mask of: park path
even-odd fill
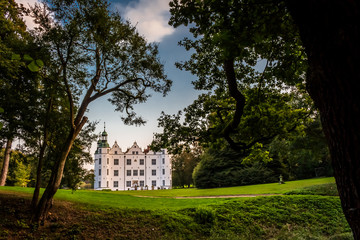
[[[272,196],[283,195],[281,194],[239,194],[237,195],[225,195],[207,196],[183,196],[175,197],[163,196],[165,197],[157,196],[151,196],[133,195],[137,197],[154,198],[166,198],[185,199],[192,199],[211,198],[234,198],[249,197],[268,196]]]

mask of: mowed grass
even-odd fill
[[[233,195],[271,194],[281,194],[310,186],[330,183],[334,183],[334,178],[318,178],[295,181],[290,181],[283,184],[276,183],[244,186],[223,188],[205,189],[198,189],[194,188],[186,189],[179,189],[136,191],[106,191],[80,190],[73,192],[70,190],[59,189],[55,196],[55,199],[69,201],[84,204],[88,207],[96,209],[109,208],[134,208],[147,210],[166,209],[178,209],[208,205],[219,204],[229,200],[226,196]],[[13,191],[20,192],[31,195],[34,188],[8,187],[0,187],[0,191]],[[201,196],[225,196],[218,198],[190,198]],[[174,197],[188,197],[181,199],[177,199]],[[246,198],[241,198],[245,200]]]
[[[242,186],[221,188],[203,189],[192,188],[186,189],[157,190],[155,191],[140,191],[118,192],[118,194],[124,194],[138,196],[136,195],[145,196],[168,197],[193,197],[204,196],[241,195],[264,194],[283,194],[287,192],[292,190],[301,189],[305,187],[324,184],[329,183],[333,183],[336,181],[332,176],[327,178],[318,178],[284,182],[285,184],[274,183]]]

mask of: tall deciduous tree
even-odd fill
[[[87,121],[85,114],[90,103],[108,94],[113,94],[109,101],[116,106],[116,110],[126,112],[126,116],[122,118],[125,124],[143,124],[145,120],[136,116],[132,106],[137,103],[145,102],[150,95],[146,93],[148,89],[165,94],[169,90],[171,83],[164,74],[163,65],[159,62],[157,46],[153,44],[147,44],[145,39],[137,33],[135,28],[128,22],[123,21],[117,13],[110,13],[108,9],[108,3],[104,1],[88,0],[78,1],[51,1],[50,5],[38,6],[33,9],[33,13],[40,25],[37,32],[38,40],[43,44],[47,44],[52,51],[53,66],[57,66],[51,70],[58,73],[58,81],[63,83],[63,92],[67,98],[67,106],[69,110],[68,121],[69,131],[66,132],[66,140],[61,148],[61,153],[56,159],[49,182],[38,204],[33,220],[39,222],[44,220],[51,205],[52,199],[60,185],[66,160],[77,136]]]
[[[241,63],[245,61],[244,56],[249,55],[251,50],[257,49],[266,54],[256,55],[256,58],[264,58],[278,66],[277,71],[268,72],[277,80],[288,83],[297,76],[305,76],[304,70],[308,67],[306,78],[307,89],[321,115],[321,120],[331,155],[334,172],[344,212],[353,232],[355,239],[360,239],[360,161],[359,141],[360,129],[359,117],[360,90],[358,65],[360,53],[360,33],[359,29],[360,5],[357,1],[349,0],[345,1],[339,0],[323,1],[301,0],[289,1],[276,0],[270,1],[246,0],[223,0],[217,1],[175,0],[170,3],[173,16],[171,23],[175,26],[183,24],[195,23],[190,31],[204,39],[202,46],[208,46],[217,49],[223,49],[225,58],[222,63],[227,79],[230,94],[238,103],[234,119],[224,130],[225,133],[236,126],[242,113],[244,102],[234,79],[239,79],[233,68],[235,59],[241,59]],[[208,65],[198,64],[201,69],[208,69]],[[190,45],[197,50],[202,49],[196,44]],[[200,86],[205,85],[207,81],[200,82]],[[266,81],[266,87],[270,84]],[[231,145],[231,139],[227,139]],[[197,52],[201,58],[201,53]]]
[[[353,232],[354,239],[360,239],[360,150],[360,123],[358,119],[360,112],[360,86],[359,81],[360,77],[358,68],[360,60],[360,5],[358,1],[343,1],[339,0],[325,1],[285,1],[299,29],[300,36],[308,57],[309,70],[306,77],[307,89],[319,110],[324,131],[331,155],[334,173],[345,215]]]
[[[32,66],[37,64],[32,61],[28,61],[32,58],[26,53],[31,53],[34,48],[31,37],[25,30],[25,25],[22,19],[22,15],[27,9],[17,5],[13,0],[0,2],[0,93],[0,103],[5,113],[0,116],[3,127],[0,132],[1,138],[6,140],[6,148],[3,167],[1,171],[0,180],[0,186],[5,185],[8,169],[12,142],[15,137],[19,136],[20,132],[25,128],[31,131],[33,127],[28,118],[31,117],[30,109],[36,105],[36,90],[37,78],[36,74],[32,73]]]

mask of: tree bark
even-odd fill
[[[245,103],[245,96],[239,91],[236,78],[234,66],[234,59],[226,59],[224,62],[224,69],[227,81],[228,88],[229,90],[230,96],[234,98],[236,102],[236,107],[233,119],[225,128],[223,132],[225,140],[227,141],[230,147],[234,150],[241,153],[244,149],[244,144],[237,143],[232,139],[230,135],[235,131],[239,124],[244,111]]]
[[[83,117],[83,118],[79,125],[72,129],[68,135],[67,139],[64,145],[62,153],[57,161],[54,167],[48,184],[35,210],[35,212],[32,218],[32,222],[43,223],[46,219],[48,213],[52,205],[53,198],[59,187],[62,179],[65,163],[70,151],[77,136],[87,120],[87,117]]]
[[[40,190],[41,184],[41,172],[43,164],[43,160],[45,152],[47,146],[46,139],[44,139],[44,141],[41,146],[39,156],[37,168],[36,179],[36,183],[32,199],[31,205],[31,209],[35,210],[36,206],[38,202]],[[46,135],[48,134],[43,134]]]
[[[360,113],[360,64],[360,9],[358,1],[350,0],[288,0],[287,5],[294,20],[299,29],[301,38],[307,54],[309,67],[307,74],[307,89],[320,112],[323,128],[328,144],[331,155],[334,173],[345,216],[353,232],[354,239],[360,239],[360,123],[359,119]]]
[[[0,186],[5,186],[8,170],[10,158],[11,148],[12,143],[12,139],[10,138],[8,138],[7,141],[4,154],[4,160],[2,169],[0,179]]]
[[[41,184],[41,172],[43,164],[44,154],[45,156],[45,151],[47,147],[48,135],[49,119],[53,101],[52,97],[51,97],[48,103],[47,109],[46,112],[46,117],[44,127],[44,131],[43,140],[42,144],[40,148],[39,157],[38,161],[36,179],[36,183],[35,187],[31,204],[31,209],[35,210],[38,202]]]

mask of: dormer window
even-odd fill
[[[117,154],[117,151],[115,151],[115,154]]]

